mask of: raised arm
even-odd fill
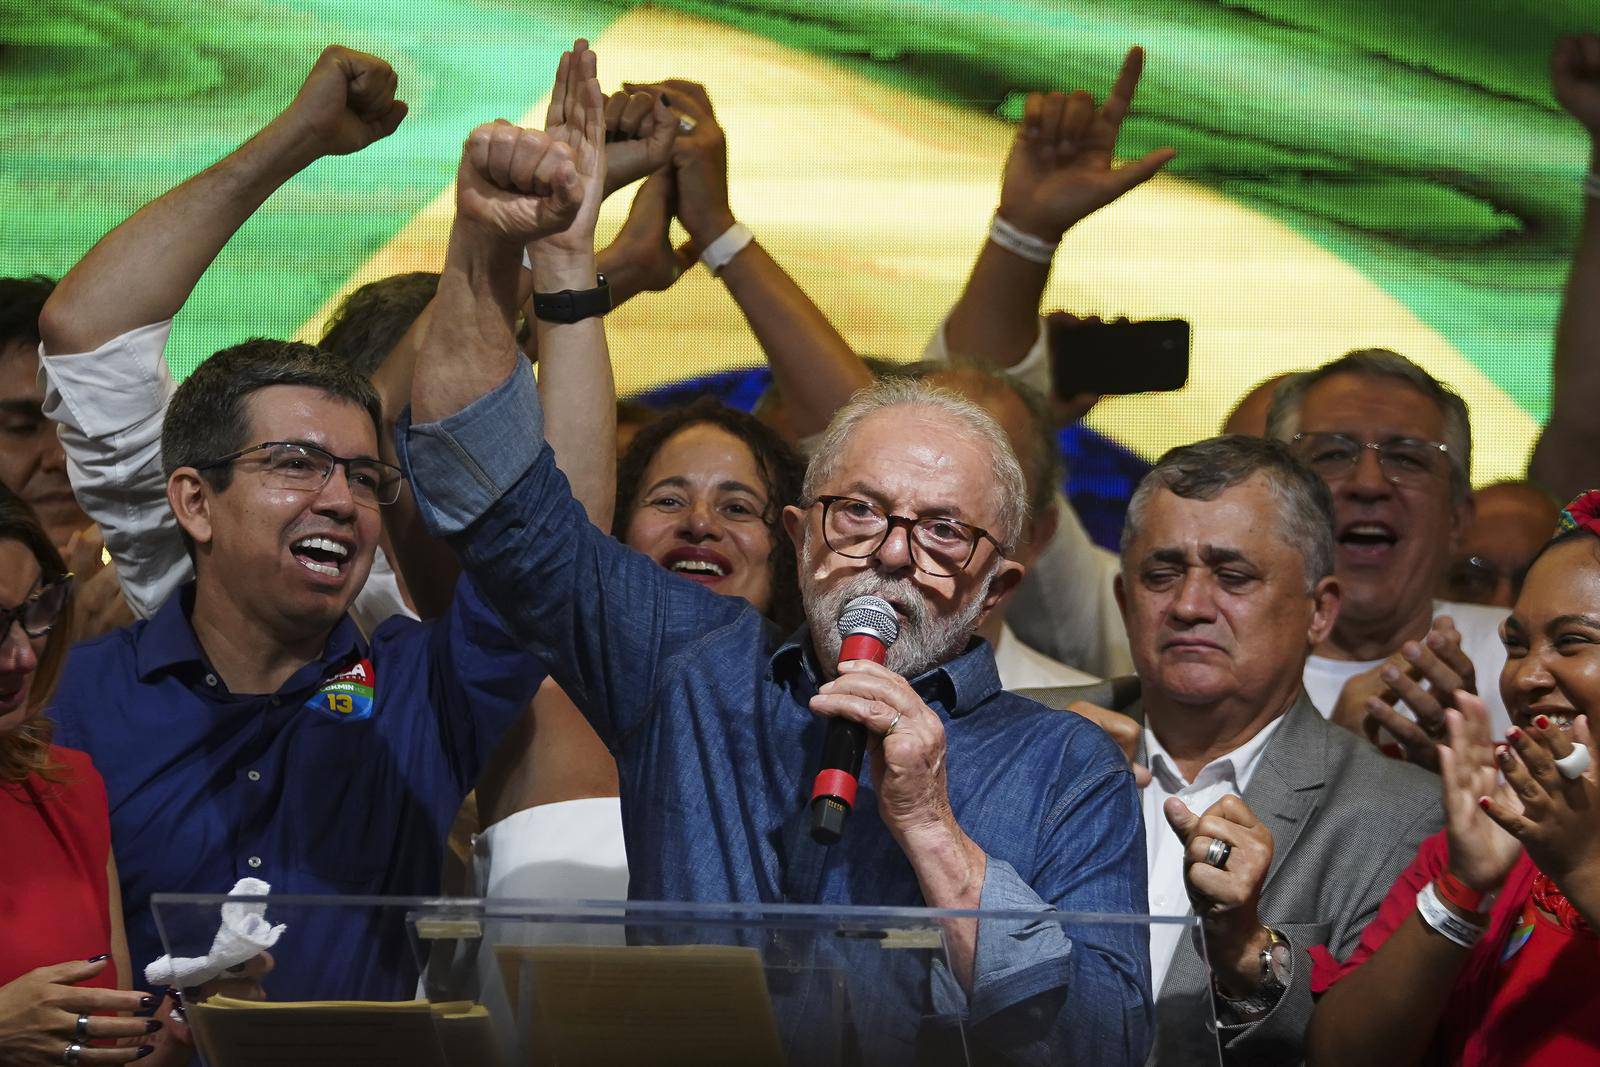
[[[41,314],[41,331],[47,353],[88,352],[132,329],[170,319],[182,306],[206,269],[238,228],[287,180],[322,156],[353,153],[393,132],[406,114],[406,105],[395,97],[397,78],[391,67],[378,57],[331,45],[320,56],[292,103],[252,138],[222,160],[147,205],[105,236],[61,281]]]
[[[1600,483],[1600,435],[1591,416],[1600,399],[1600,176],[1600,48],[1600,33],[1563,38],[1552,57],[1552,81],[1557,101],[1587,129],[1591,142],[1590,173],[1586,183],[1583,215],[1556,335],[1549,419],[1529,462],[1529,478],[1564,500]]]
[[[795,433],[806,437],[823,431],[833,413],[853,392],[872,381],[871,372],[807,294],[754,238],[741,246],[730,235],[737,223],[729,202],[725,136],[704,86],[684,80],[670,80],[647,88],[667,94],[672,104],[694,127],[679,135],[672,154],[677,190],[678,213],[695,249],[704,252],[721,238],[734,243],[726,246],[733,255],[718,272],[766,354],[774,379],[793,413]]]
[[[948,352],[1009,367],[1021,362],[1040,337],[1039,312],[1056,247],[1071,226],[1154,176],[1176,153],[1172,148],[1161,148],[1121,167],[1114,166],[1114,154],[1122,123],[1129,109],[1142,71],[1143,50],[1136,46],[1129,51],[1113,89],[1099,109],[1087,91],[1031,93],[1004,169],[995,231],[1000,234],[985,241],[964,290],[943,327]]]

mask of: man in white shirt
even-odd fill
[[[1420,769],[1390,760],[1360,739],[1327,723],[1307,699],[1300,682],[1304,661],[1336,624],[1341,584],[1333,575],[1332,506],[1326,486],[1276,441],[1225,436],[1171,451],[1146,477],[1130,502],[1117,589],[1140,682],[1138,699],[1117,709],[1144,723],[1140,758],[1153,776],[1143,798],[1151,914],[1202,916],[1210,977],[1195,942],[1180,926],[1151,928],[1152,986],[1158,997],[1158,1038],[1153,1063],[1216,1063],[1216,1053],[1190,1040],[1214,1009],[1225,1063],[1294,1064],[1303,1059],[1302,1036],[1311,1011],[1309,948],[1325,945],[1336,955],[1347,954],[1422,840],[1440,826],[1436,778]],[[1105,689],[1026,694],[1060,707],[1085,699],[1109,699]]]
[[[1459,688],[1479,693],[1501,732],[1510,724],[1497,685],[1505,654],[1498,632],[1505,610],[1433,599],[1473,516],[1470,423],[1463,399],[1416,364],[1394,352],[1376,349],[1356,351],[1284,381],[1275,391],[1268,415],[1268,435],[1284,442],[1327,483],[1334,500],[1335,569],[1345,596],[1333,630],[1319,642],[1305,672],[1305,688],[1321,713],[1374,737],[1381,728],[1402,745],[1407,759],[1434,767],[1445,707]]]

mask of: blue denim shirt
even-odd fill
[[[820,679],[806,631],[786,641],[744,600],[712,593],[618,543],[589,522],[541,438],[537,394],[530,371],[521,365],[503,385],[442,422],[410,426],[408,412],[397,435],[403,460],[427,525],[449,541],[509,626],[528,643],[617,758],[633,899],[921,906],[924,902],[912,867],[879,818],[868,773],[842,843],[827,849],[809,838],[806,807],[826,727],[806,706]],[[990,646],[977,640],[965,653],[911,681],[946,726],[949,800],[959,824],[989,855],[982,908],[1136,914],[1146,912],[1146,859],[1140,802],[1124,756],[1098,726],[1001,690]],[[1147,932],[1141,925],[1087,927],[1074,939],[1051,923],[1015,930],[984,922],[979,929],[974,987],[969,1000],[953,982],[934,980],[924,1012],[962,1011],[973,1028],[1041,996],[1051,1003],[1048,1037],[1025,1058],[1059,1059],[1061,1050],[1098,1065],[1142,1063],[1148,1045],[1150,1014]]]
[[[333,629],[319,658],[305,665],[274,694],[232,694],[211,667],[188,619],[194,583],[187,585],[151,618],[72,648],[50,712],[59,743],[88,752],[105,780],[130,950],[136,975],[164,951],[149,899],[156,892],[225,893],[243,876],[270,882],[273,894],[436,895],[447,834],[457,810],[501,736],[517,720],[544,676],[538,661],[512,640],[492,610],[463,579],[445,616],[424,624],[398,615],[378,627],[369,643],[347,615]],[[288,925],[265,986],[273,999],[411,998],[418,972],[398,912],[349,909],[287,911],[269,906],[268,917]],[[214,908],[208,917],[195,914],[179,956],[208,952],[218,922]],[[328,686],[330,680],[358,668],[369,686]]]

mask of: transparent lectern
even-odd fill
[[[871,1065],[1000,1063],[1100,1067],[1142,1063],[1157,1014],[1139,1010],[1126,967],[1130,952],[1196,935],[1196,920],[1117,915],[778,905],[157,894],[152,905],[167,952],[175,958],[206,957],[217,943],[223,904],[265,903],[267,922],[285,926],[257,989],[207,987],[184,991],[185,1010],[208,1067],[608,1067],[614,1065],[849,1067]],[[1162,1019],[1161,1047],[1181,1051],[1184,1063],[1220,1063],[1209,994],[1179,1019]],[[976,929],[983,962],[1002,945],[1008,969],[978,976],[970,992],[952,968],[952,942]],[[329,959],[323,952],[331,929],[347,935],[353,923],[361,932],[361,959]]]

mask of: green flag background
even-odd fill
[[[1585,28],[1586,0],[1360,3],[1353,0],[1154,0],[1150,3],[1004,0],[656,2],[429,0],[383,6],[332,0],[24,4],[0,0],[0,273],[63,272],[101,234],[143,203],[230,150],[286,104],[321,46],[334,41],[380,54],[396,66],[412,114],[393,137],[358,156],[319,162],[276,195],[222,254],[177,322],[168,356],[180,375],[215,348],[251,335],[314,336],[332,298],[371,276],[438,265],[459,141],[474,124],[496,116],[537,119],[559,51],[580,34],[595,42],[606,86],[674,74],[706,82],[728,131],[734,206],[863,352],[912,359],[955,295],[986,228],[1011,123],[1028,88],[1105,90],[1128,44],[1147,47],[1146,76],[1123,138],[1128,156],[1170,143],[1180,154],[1164,176],[1067,236],[1048,302],[1085,312],[1183,315],[1196,323],[1195,383],[1173,397],[1121,399],[1097,409],[1095,426],[1146,454],[1211,430],[1242,389],[1270,372],[1317,363],[1357,344],[1385,344],[1414,355],[1462,390],[1474,407],[1478,481],[1518,471],[1546,408],[1552,331],[1579,206],[1587,141],[1549,95],[1548,53],[1558,34]],[[671,292],[630,303],[610,326],[614,356],[625,391],[760,361],[758,352],[720,286],[697,270]],[[609,226],[627,209],[625,193],[608,206]]]

